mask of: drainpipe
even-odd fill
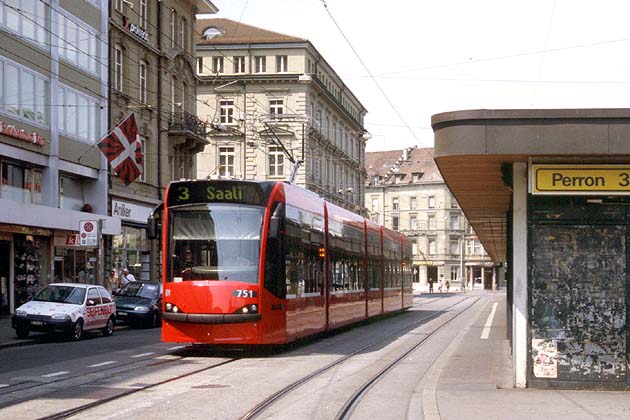
[[[162,121],[162,45],[162,2],[158,0],[157,5],[158,22],[157,20],[157,47],[159,52],[158,56],[157,71],[158,78],[157,83],[157,134],[158,138],[157,149],[157,173],[158,195],[158,199],[162,200],[162,167],[161,163],[162,155],[161,149]]]

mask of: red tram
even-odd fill
[[[224,180],[175,181],[167,187],[165,204],[162,209],[163,317],[162,340],[168,342],[253,345],[287,343],[302,337],[329,330],[385,313],[408,308],[412,303],[412,278],[409,263],[413,246],[409,239],[360,216],[323,200],[314,193],[286,183]],[[157,218],[150,217],[150,231],[156,229]]]

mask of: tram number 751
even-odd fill
[[[232,296],[246,298],[252,298],[257,296],[257,295],[256,291],[252,290],[242,289],[237,289],[232,291]]]

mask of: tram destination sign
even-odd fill
[[[227,203],[261,205],[265,204],[263,191],[260,185],[252,182],[230,181],[183,181],[173,183],[169,186],[167,198],[167,206],[173,206],[190,204],[209,203],[214,202]]]
[[[612,164],[532,164],[530,168],[530,192],[534,195],[630,195],[630,165]]]

